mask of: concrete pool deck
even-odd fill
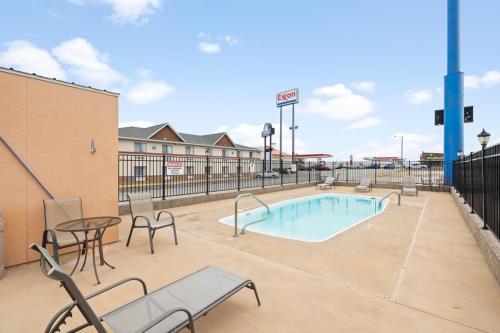
[[[206,265],[216,265],[255,280],[263,305],[257,308],[251,291],[240,292],[196,322],[197,332],[367,332],[500,332],[500,288],[485,262],[467,226],[463,220],[450,194],[421,191],[419,197],[403,197],[401,206],[397,207],[394,198],[384,212],[324,242],[310,243],[284,239],[249,232],[237,238],[232,237],[233,228],[218,222],[220,218],[233,214],[234,199],[218,201],[170,209],[177,217],[179,245],[174,245],[171,230],[159,230],[155,238],[155,255],[150,255],[146,230],[135,230],[130,247],[124,245],[131,219],[125,216],[119,230],[121,241],[104,247],[106,257],[117,269],[99,268],[102,286],[129,276],[143,277],[151,291]],[[0,332],[41,332],[55,311],[70,301],[64,290],[42,275],[37,262],[7,269],[6,277],[0,283]],[[132,284],[91,302],[98,313],[103,313],[140,295],[140,289]],[[270,203],[323,192],[311,187],[259,195],[265,201]],[[96,290],[93,271],[87,266],[83,272],[74,273],[74,279],[86,294]],[[62,257],[63,268],[70,269],[74,263],[75,255],[70,254]],[[243,199],[240,205],[242,209],[257,207],[252,201]],[[338,187],[330,192],[354,193],[351,187]],[[376,189],[368,195],[383,196],[391,190]],[[77,314],[68,327],[80,322]]]

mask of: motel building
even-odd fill
[[[260,171],[261,150],[235,143],[226,132],[198,135],[178,132],[168,123],[163,123],[146,128],[136,127],[125,127],[119,128],[119,164],[120,184],[131,182],[144,182],[153,178],[160,180],[162,175],[166,175],[167,180],[183,179],[187,180],[204,178],[208,169],[208,178],[226,178],[236,176],[239,162],[242,175],[249,175]],[[162,166],[163,158],[165,163],[163,171]]]

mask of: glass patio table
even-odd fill
[[[101,217],[91,217],[72,220],[56,225],[55,230],[59,232],[69,232],[77,239],[76,233],[85,233],[85,239],[83,251],[85,252],[84,260],[80,271],[82,271],[85,265],[89,248],[88,245],[92,241],[92,253],[93,265],[97,283],[100,284],[96,263],[95,253],[96,241],[98,247],[101,266],[106,265],[114,270],[115,267],[110,264],[105,260],[103,252],[103,245],[102,238],[107,228],[113,226],[117,225],[121,222],[121,218],[110,216],[103,216]],[[70,275],[74,272],[79,263],[80,253],[80,248],[78,254],[78,258],[74,268]],[[90,238],[88,236],[93,233]]]

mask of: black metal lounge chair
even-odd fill
[[[71,277],[62,271],[59,266],[44,248],[34,243],[29,247],[41,254],[40,266],[43,274],[52,279],[59,281],[69,294],[73,302],[59,310],[50,321],[44,333],[52,333],[60,331],[61,325],[66,324],[66,320],[72,316],[72,312],[75,307],[81,312],[86,322],[70,330],[69,332],[77,332],[88,327],[92,327],[99,333],[111,332],[120,333],[145,332],[154,333],[177,332],[187,327],[191,332],[195,332],[194,321],[245,287],[253,290],[259,306],[260,300],[254,283],[250,280],[213,266],[209,266],[158,289],[150,293],[147,292],[146,284],[139,278],[128,278],[110,285],[87,296],[83,295]],[[139,283],[145,295],[135,300],[101,316],[97,315],[87,301],[93,298],[130,281]],[[110,327],[111,331],[107,330],[103,322]]]
[[[155,217],[152,196],[149,192],[140,192],[136,193],[132,193],[128,194],[129,203],[132,219],[132,223],[126,245],[128,248],[134,228],[147,228],[148,230],[151,252],[153,255],[154,253],[153,239],[157,229],[159,229],[171,226],[173,229],[175,244],[178,245],[174,215],[166,210],[161,210]],[[167,214],[167,217],[161,217],[162,214]]]

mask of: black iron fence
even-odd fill
[[[500,144],[499,144],[465,156],[456,160],[453,164],[454,186],[465,202],[471,206],[472,212],[477,214],[484,221],[484,225],[500,238]]]
[[[404,175],[415,176],[418,184],[429,189],[440,189],[443,184],[443,162],[431,162],[409,161],[402,164],[386,162],[298,162],[294,165],[288,160],[284,160],[281,173],[279,160],[266,161],[266,165],[259,159],[214,157],[208,156],[180,156],[156,154],[119,153],[118,158],[118,170],[119,174],[118,185],[118,201],[126,201],[128,193],[143,191],[148,191],[156,198],[163,198],[183,195],[200,194],[207,194],[216,192],[233,190],[238,191],[243,189],[322,181],[328,176],[334,177],[340,182],[348,182],[357,183],[363,178],[370,178],[374,184],[401,184]]]

